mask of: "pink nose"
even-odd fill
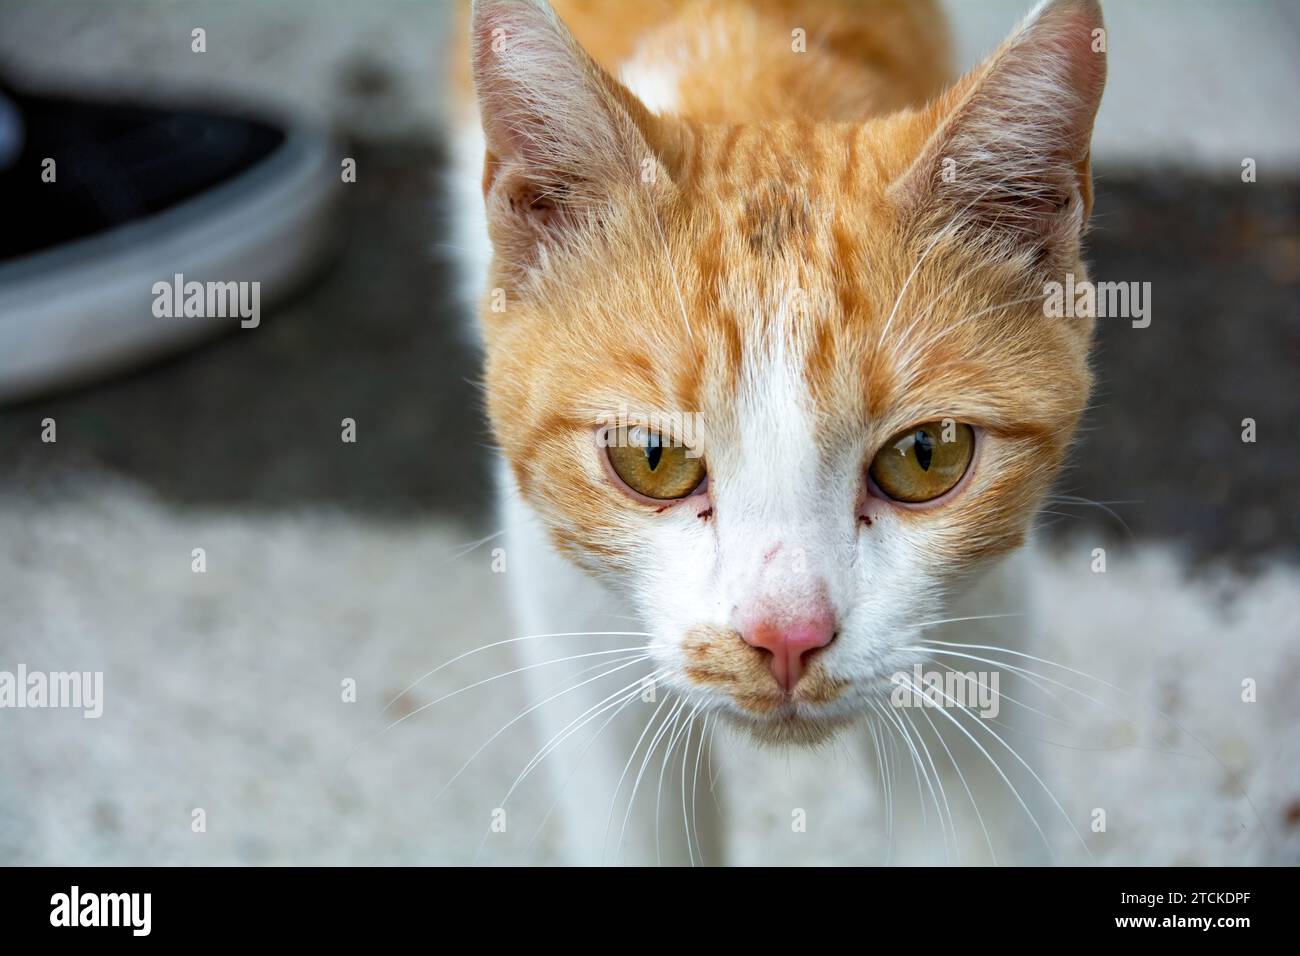
[[[788,693],[798,682],[804,670],[804,658],[811,652],[831,643],[836,634],[832,617],[826,616],[777,624],[772,621],[760,621],[741,632],[744,640],[752,646],[768,651],[771,655],[771,670],[778,683]]]

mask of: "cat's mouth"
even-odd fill
[[[834,706],[851,687],[853,682],[834,677],[817,657],[811,658],[798,682],[788,690],[781,687],[772,674],[767,653],[746,643],[734,630],[712,627],[699,627],[688,632],[682,644],[682,676],[691,684],[725,696],[733,704],[727,710],[734,720],[764,740],[799,743],[814,743],[825,739],[850,721],[850,717]]]

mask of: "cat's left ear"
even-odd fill
[[[545,0],[475,0],[471,22],[472,69],[488,151],[483,183],[490,230],[498,257],[507,268],[525,271],[537,262],[540,247],[562,243],[596,224],[620,202],[667,188],[669,176],[649,143],[657,127],[652,116],[631,92],[602,69],[581,47]]]
[[[919,154],[889,192],[908,218],[929,234],[952,228],[968,240],[985,246],[991,254],[1037,266],[1072,262],[1092,205],[1090,139],[1106,76],[1106,34],[1097,0],[1045,0],[1002,47],[929,108],[925,119],[933,128]]]

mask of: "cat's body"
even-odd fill
[[[1026,600],[1016,551],[1087,400],[1089,320],[1045,325],[1034,297],[1044,279],[1068,269],[1082,275],[1077,242],[1091,202],[1086,143],[1105,71],[1083,49],[1101,20],[1093,2],[1057,0],[987,63],[947,92],[946,37],[933,4],[823,0],[567,0],[553,4],[577,42],[539,0],[480,0],[471,22],[474,75],[487,141],[471,119],[456,147],[465,185],[459,211],[470,286],[482,297],[490,414],[504,453],[500,472],[508,574],[543,741],[564,741],[545,761],[571,861],[721,862],[719,808],[700,786],[726,758],[701,745],[719,725],[718,747],[743,734],[797,747],[849,733],[873,763],[886,733],[903,749],[904,763],[885,772],[925,771],[911,792],[892,779],[895,861],[976,860],[1033,858],[1038,798],[1014,762],[985,760],[998,732],[938,710],[899,710],[889,703],[894,676],[934,657],[919,644],[940,621],[981,617],[940,633],[969,645],[1019,647]],[[644,659],[588,652],[644,645]],[[579,632],[644,632],[593,644]],[[1009,704],[997,726],[1017,733]],[[654,671],[653,694],[636,683]]]

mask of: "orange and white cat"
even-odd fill
[[[578,644],[530,638],[517,644],[528,663],[575,659],[531,669],[540,703],[566,678],[604,729],[588,746],[547,754],[572,861],[620,860],[721,861],[712,800],[693,801],[693,833],[656,844],[657,800],[626,801],[635,778],[663,773],[649,755],[681,746],[667,772],[698,776],[703,725],[724,723],[768,742],[810,746],[863,722],[919,751],[890,703],[898,676],[928,661],[926,629],[951,620],[1023,610],[1013,562],[1088,402],[1090,318],[1044,318],[1044,284],[1067,273],[1084,276],[1079,243],[1091,208],[1089,138],[1106,76],[1101,14],[1095,0],[1047,1],[981,66],[949,85],[946,30],[935,3],[909,0],[476,0],[467,24],[477,113],[457,146],[466,185],[459,200],[468,275],[480,299],[489,415],[499,445],[510,584],[523,635],[637,631],[625,658],[583,656]],[[994,746],[975,714],[932,714],[951,760],[926,758],[926,783],[950,775],[952,804],[964,788],[981,821],[961,861],[985,860],[1001,841],[1012,859],[1034,826],[977,748]],[[967,643],[1012,646],[1012,618],[950,626]],[[539,705],[543,740],[562,740],[578,723]]]

